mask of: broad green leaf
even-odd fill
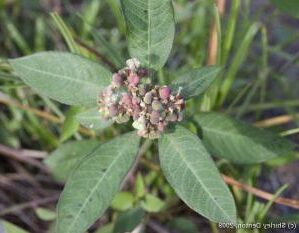
[[[143,210],[137,207],[138,208],[135,208],[123,213],[120,213],[115,223],[114,230],[113,228],[113,233],[117,233],[132,232],[136,227],[142,220],[145,214]]]
[[[38,208],[35,209],[36,215],[37,215],[39,219],[46,221],[51,221],[55,220],[56,216],[56,212],[54,211],[52,211],[48,209],[38,207]]]
[[[139,59],[143,65],[147,66],[148,68],[159,69],[163,66],[168,58],[173,43],[175,31],[173,9],[171,0],[122,0],[122,10],[126,20],[129,39],[129,47],[130,55]]]
[[[268,131],[251,126],[247,124],[231,118],[220,113],[202,113],[201,115],[195,118],[202,130],[203,141],[208,150],[214,155],[223,158],[225,158],[237,163],[256,163],[265,161],[279,156],[291,154],[293,148],[293,144],[285,139],[278,136]]]
[[[7,221],[1,220],[0,218],[0,232],[3,233],[28,233],[28,232],[13,224]]]
[[[83,233],[100,217],[109,206],[115,195],[118,191],[121,183],[133,164],[137,153],[140,138],[136,135],[135,131],[118,137],[96,148],[81,161],[73,173],[69,177],[59,201],[58,206],[57,233]]]
[[[80,123],[81,124],[87,128],[93,129],[96,130],[101,130],[106,128],[112,125],[114,121],[110,120],[104,120],[101,116],[98,110],[98,108],[92,108],[81,113],[76,116],[77,119]]]
[[[80,141],[74,141],[63,144],[50,154],[49,157],[45,160],[45,164],[49,167],[53,174],[56,179],[60,181],[65,181],[68,177],[70,173],[76,166],[79,161],[85,156],[93,150],[96,146],[100,145],[100,142],[95,140],[84,140]]]
[[[66,140],[71,137],[74,133],[76,133],[79,128],[80,125],[78,121],[75,116],[81,111],[81,108],[76,106],[71,106],[73,107],[70,107],[66,114],[66,118],[65,118],[63,126],[61,135],[60,140],[62,142]]]
[[[129,209],[133,207],[134,201],[134,197],[132,193],[128,192],[119,192],[119,194],[118,192],[112,201],[111,206],[111,207],[117,210],[124,211]]]
[[[217,76],[217,75],[221,70],[221,68],[216,66],[209,66],[207,67],[206,67],[194,69],[184,75],[178,79],[173,81],[171,85],[171,87],[174,92],[179,92],[177,91],[181,90],[181,95],[186,99],[187,99],[203,94],[203,93],[213,82]]]
[[[161,167],[168,181],[182,200],[191,208],[200,214],[215,222],[227,222],[236,223],[236,210],[233,198],[228,188],[221,177],[213,161],[198,137],[186,129],[178,125],[174,130],[164,134],[159,141],[159,151]]]
[[[95,106],[97,103],[97,99],[100,92],[110,83],[112,74],[103,67],[96,63],[85,58],[70,53],[56,52],[43,52],[32,55],[16,59],[9,60],[9,62],[18,76],[27,84],[40,93],[48,96],[60,102],[71,105]]]
[[[271,0],[274,5],[280,10],[286,13],[291,16],[299,18],[299,1],[297,0]]]
[[[145,200],[141,201],[141,207],[148,212],[158,212],[160,211],[164,208],[165,204],[166,203],[159,198],[151,194],[146,194],[144,199]]]

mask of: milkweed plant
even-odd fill
[[[113,73],[100,64],[73,53],[59,52],[43,52],[20,58],[8,60],[14,71],[26,84],[38,92],[64,104],[78,106],[85,110],[76,116],[81,124],[99,130],[110,126],[114,123],[130,125],[131,131],[104,143],[89,139],[62,144],[46,161],[50,167],[55,163],[62,171],[72,169],[58,203],[57,210],[56,233],[84,233],[99,218],[103,215],[120,189],[128,173],[134,164],[139,150],[140,141],[151,141],[158,144],[159,158],[162,172],[170,185],[183,202],[196,212],[214,222],[237,224],[237,215],[234,199],[211,158],[211,154],[240,164],[258,163],[289,153],[294,149],[292,143],[267,131],[248,125],[223,114],[214,112],[204,112],[198,113],[198,109],[192,109],[197,114],[187,115],[188,100],[201,95],[213,84],[221,70],[220,66],[210,66],[192,69],[178,79],[166,85],[159,84],[156,79],[157,71],[162,69],[171,51],[175,33],[175,28],[172,2],[168,0],[121,0],[121,6],[127,28],[129,55],[123,68]],[[191,122],[196,125],[197,134],[188,130]],[[69,163],[63,164],[68,159]]]

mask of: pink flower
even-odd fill
[[[169,97],[171,93],[171,89],[169,87],[165,86],[165,87],[160,88],[159,93],[161,99],[165,99],[169,98]]]
[[[110,117],[114,117],[114,116],[118,115],[118,110],[117,106],[113,105],[109,107],[109,113]]]
[[[152,111],[150,117],[150,121],[152,124],[156,124],[159,123],[160,113],[156,111]]]
[[[112,80],[113,84],[117,87],[120,87],[122,85],[123,81],[121,75],[117,73],[116,73],[114,74],[113,75]]]
[[[113,74],[112,81],[110,85],[100,94],[99,105],[99,111],[105,119],[111,119],[118,123],[123,123],[129,121],[130,118],[133,118],[133,122],[132,126],[137,129],[138,135],[151,139],[159,138],[169,123],[174,122],[182,121],[183,117],[183,111],[185,107],[185,101],[179,93],[175,95],[172,94],[170,87],[166,86],[162,86],[152,84],[150,78],[146,77],[149,71],[141,67],[139,61],[133,58],[127,61],[128,67],[122,69],[117,73]]]
[[[132,86],[136,86],[139,82],[140,81],[139,77],[135,74],[131,74],[128,78],[129,84]]]
[[[121,102],[128,106],[131,106],[132,104],[132,99],[131,95],[127,94],[129,93],[124,93],[122,97]]]

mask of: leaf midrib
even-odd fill
[[[150,62],[151,56],[151,18],[150,3],[151,0],[148,0],[148,38],[149,36],[148,41],[148,70],[150,69],[151,61]]]
[[[69,228],[68,229],[67,233],[70,233],[70,231],[80,215],[81,215],[81,213],[87,205],[88,201],[91,197],[96,191],[98,187],[106,176],[110,171],[110,170],[118,159],[122,156],[124,151],[120,151],[120,152],[117,157],[116,155],[115,157],[111,164],[109,166],[106,171],[103,175],[99,181],[97,181],[95,186],[94,187],[91,191],[87,198],[85,200],[80,209],[77,213],[77,214],[73,220]]]
[[[180,150],[180,146],[179,148],[173,140],[172,140],[170,135],[168,135],[168,136],[170,143],[171,144],[172,144],[174,148],[178,151],[178,153],[183,161],[191,171],[192,173],[196,178],[204,189],[208,194],[213,202],[213,203],[217,204],[215,205],[224,213],[227,218],[227,219],[231,219],[229,215],[228,216],[225,210],[224,212],[224,209],[220,206],[219,205],[216,201],[215,203],[213,197],[212,195],[209,191],[207,187],[206,187],[198,177],[196,173],[194,172],[192,167],[190,167],[188,163],[186,161],[184,157],[182,152]]]
[[[69,81],[74,82],[78,82],[76,83],[87,85],[93,88],[95,88],[94,84],[99,85],[98,83],[86,82],[83,81],[79,79],[74,79],[68,76],[62,75],[60,75],[52,73],[49,72],[36,69],[30,67],[22,64],[17,64],[17,65],[22,67],[28,70],[43,74],[56,77],[58,78],[62,78]]]

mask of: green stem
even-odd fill
[[[232,46],[235,32],[236,24],[238,18],[238,14],[241,0],[232,0],[231,7],[230,15],[228,21],[228,26],[226,34],[223,41],[223,50],[221,60],[221,64],[226,64],[226,62]]]

